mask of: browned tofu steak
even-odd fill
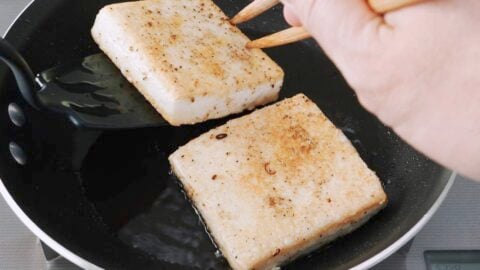
[[[200,136],[179,149],[169,157],[174,172],[180,180],[186,193],[200,213],[216,243],[233,269],[271,269],[324,244],[359,227],[386,204],[387,197],[376,174],[368,168],[344,134],[334,126],[311,100],[301,94],[227,123]]]
[[[197,123],[250,109],[277,100],[284,76],[282,69],[260,49],[248,49],[244,46],[249,40],[238,28],[230,24],[225,14],[210,0],[144,0],[108,5],[99,12],[92,30],[92,37],[126,77],[146,98],[170,124],[177,125]]]

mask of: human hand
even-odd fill
[[[342,73],[345,78],[355,91],[362,105],[389,126],[407,142],[433,159],[472,178],[480,179],[480,0],[431,0],[403,8],[380,16],[371,11],[365,0],[283,0],[286,18],[292,25],[303,25],[318,42]]]

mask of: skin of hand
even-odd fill
[[[316,40],[342,73],[346,80],[355,91],[362,105],[411,145],[434,160],[471,178],[480,180],[480,0],[428,0],[387,13],[381,16],[372,11],[365,0],[283,0],[286,20],[293,25],[303,25]]]

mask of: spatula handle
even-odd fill
[[[40,110],[41,106],[35,92],[35,78],[32,71],[26,61],[14,47],[4,39],[0,37],[0,58],[12,71],[14,75],[20,91],[24,99],[33,107]]]

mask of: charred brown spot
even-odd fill
[[[274,207],[276,203],[274,198],[273,197],[269,197],[268,200],[268,202],[269,206]]]
[[[329,203],[331,203],[332,199],[331,201],[331,198],[328,198],[327,201]]]
[[[152,27],[153,25],[153,23],[152,22],[148,22],[147,25],[148,27]]]
[[[271,168],[270,163],[268,163],[268,162],[264,164],[264,168],[267,174],[272,175],[276,174],[276,171],[275,170]]]
[[[219,140],[225,139],[228,135],[224,133],[222,133],[217,135],[216,134],[216,139]]]
[[[280,255],[281,249],[277,248],[274,253],[273,256],[274,257],[278,255],[279,253]]]
[[[217,175],[215,175],[217,174],[213,175],[211,179],[214,180],[218,179],[217,178]]]

